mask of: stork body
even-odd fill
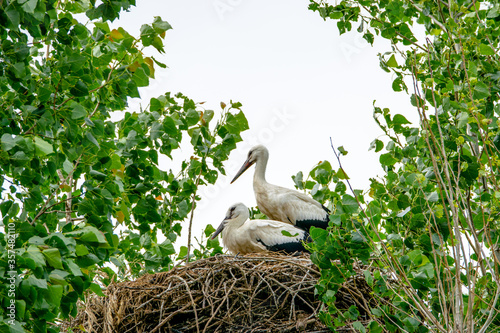
[[[270,219],[292,224],[307,231],[312,226],[325,229],[328,227],[329,217],[329,213],[328,209],[318,202],[303,193],[271,184],[266,181],[265,177],[265,173],[269,156],[267,148],[261,145],[252,148],[249,152],[247,159],[232,181],[233,182],[245,171],[252,165],[256,165],[253,182],[253,186],[257,204],[260,210]]]
[[[289,253],[307,251],[303,246],[303,242],[308,241],[309,237],[308,232],[289,224],[271,220],[249,220],[249,212],[247,207],[241,203],[237,203],[229,208],[225,218],[211,237],[213,240],[220,232],[224,246],[231,252],[235,254],[243,254],[270,251],[283,251]]]

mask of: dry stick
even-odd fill
[[[295,262],[290,259],[282,259],[275,257],[271,258],[263,257],[259,257],[253,256],[250,258],[266,261],[277,261],[289,263],[300,267],[309,271],[311,271],[319,275],[321,275],[321,273],[313,268],[302,265]],[[236,261],[248,261],[237,258],[233,259]]]
[[[227,292],[226,292],[225,296],[221,301],[219,305],[215,311],[208,320],[203,331],[203,333],[205,333],[207,329],[209,324],[215,317],[219,311],[222,306],[229,297],[229,295],[234,287],[235,285],[238,281],[236,278],[233,283]]]
[[[201,333],[199,331],[199,325],[197,312],[196,307],[191,291],[187,282],[182,278],[180,276],[174,275],[173,277],[178,279],[186,286],[186,290],[191,300],[191,302],[193,309],[194,314],[196,323],[197,333]],[[166,321],[164,319],[161,324],[157,325],[151,332],[152,333],[157,332]]]

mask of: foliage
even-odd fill
[[[403,115],[375,106],[374,117],[385,134],[384,140],[374,139],[371,148],[380,153],[380,162],[386,173],[381,179],[372,179],[367,202],[357,193],[352,196],[344,195],[346,187],[331,167],[318,167],[311,173],[312,183],[302,182],[297,174],[295,181],[299,188],[306,187],[320,200],[331,200],[333,209],[332,224],[343,226],[330,231],[314,230],[311,235],[315,239],[313,259],[323,272],[317,290],[329,309],[321,316],[333,328],[357,317],[356,311],[334,308],[335,294],[340,284],[353,274],[352,263],[358,260],[371,265],[373,269],[365,273],[373,288],[374,295],[389,300],[390,305],[367,309],[372,321],[365,327],[358,326],[359,331],[382,332],[498,332],[500,325],[499,307],[500,285],[498,248],[500,193],[499,183],[500,65],[499,57],[500,5],[498,1],[438,0],[419,2],[411,0],[356,1],[344,0],[334,5],[327,2],[311,0],[310,9],[319,13],[323,19],[335,19],[341,34],[352,29],[354,23],[367,42],[373,43],[376,35],[391,41],[392,50],[380,55],[380,67],[393,75],[393,91],[407,93],[420,122],[415,127]],[[333,184],[341,192],[333,193],[326,187]]]
[[[177,256],[173,245],[182,228],[181,222],[192,218],[199,186],[213,184],[224,170],[223,163],[248,125],[238,103],[222,104],[220,120],[214,121],[215,111],[205,110],[186,96],[167,93],[151,100],[147,108],[138,112],[115,113],[126,109],[129,97],[140,97],[138,87],[147,87],[157,68],[166,66],[143,52],[151,46],[159,52],[163,52],[163,40],[170,25],[157,16],[151,24],[142,25],[139,38],[134,37],[122,28],[110,29],[108,23],[119,17],[119,12],[135,5],[135,0],[113,1],[0,1],[0,73],[0,147],[1,188],[0,211],[2,217],[0,239],[0,331],[55,332],[58,319],[77,314],[76,302],[90,292],[102,294],[101,287],[115,280],[168,269]],[[184,152],[192,156],[181,162],[174,155],[181,145]],[[110,267],[110,263],[118,266],[118,277]],[[80,23],[85,14],[89,23]],[[218,242],[209,246],[216,251]]]
[[[211,239],[210,236],[214,233],[216,229],[210,224],[208,224],[203,232],[202,238],[199,240],[195,237],[198,247],[194,249],[190,255],[189,260],[193,260],[195,261],[200,259],[207,258],[214,256],[218,254],[223,254],[223,248],[219,242],[219,238]],[[181,246],[178,255],[178,260],[186,260],[188,253],[188,246]]]

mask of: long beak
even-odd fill
[[[212,240],[216,238],[220,232],[224,229],[226,222],[225,224],[225,220],[223,220],[216,230],[212,235],[210,239],[212,239]]]
[[[247,158],[243,165],[237,173],[231,182],[231,184],[242,174],[252,165],[253,165],[253,162],[249,162]]]

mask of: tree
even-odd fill
[[[192,221],[199,185],[213,184],[224,170],[223,163],[241,138],[239,133],[249,128],[240,103],[221,104],[220,117],[183,95],[167,93],[151,100],[144,110],[128,111],[116,121],[113,112],[126,109],[129,97],[140,97],[138,87],[147,87],[156,70],[167,67],[145,52],[152,47],[162,54],[164,36],[171,26],[157,16],[151,24],[142,25],[138,39],[121,28],[110,30],[108,23],[118,18],[121,11],[135,5],[135,0],[115,1],[38,1],[34,0],[16,1],[0,1],[0,61],[1,148],[0,153],[1,186],[0,211],[2,217],[0,237],[0,325],[2,332],[56,332],[59,319],[77,314],[76,302],[91,291],[102,295],[101,288],[114,280],[165,270],[172,266],[176,254],[173,245],[182,228],[182,221]],[[191,154],[185,161],[172,160],[172,152],[182,146]],[[222,251],[215,239],[204,248],[206,253]],[[85,25],[75,18],[84,15],[89,19]],[[185,254],[187,261],[191,256],[189,246]],[[111,263],[117,267],[118,275],[110,267]]]
[[[333,329],[344,324],[346,319],[356,321],[361,311],[371,318],[364,326],[357,322],[352,325],[360,331],[381,332],[494,332],[500,328],[499,219],[500,85],[499,37],[500,29],[500,5],[497,1],[441,0],[420,2],[409,0],[358,1],[344,0],[334,5],[324,1],[311,0],[309,9],[319,13],[323,19],[335,19],[341,34],[351,30],[354,23],[367,42],[372,44],[375,38],[385,38],[391,42],[392,50],[380,55],[381,68],[394,76],[392,87],[395,92],[407,93],[420,121],[415,127],[402,114],[393,114],[388,108],[374,106],[374,118],[384,133],[385,140],[375,139],[370,148],[381,153],[380,162],[386,172],[381,179],[372,179],[370,189],[366,196],[359,191],[347,191],[348,181],[342,168],[336,171],[324,162],[311,172],[309,182],[296,181],[298,186],[310,188],[316,198],[331,201],[334,211],[331,218],[333,224],[343,228],[334,228],[329,232],[317,229],[311,232],[315,241],[313,259],[323,272],[317,288],[322,299],[329,307],[321,316]],[[373,296],[381,302],[374,304],[360,302],[349,309],[337,309],[334,304],[339,285],[355,274],[353,266],[356,261],[372,267],[364,272],[366,279],[373,289]],[[417,35],[418,29],[425,31],[425,36]],[[335,193],[329,189],[334,183]]]

